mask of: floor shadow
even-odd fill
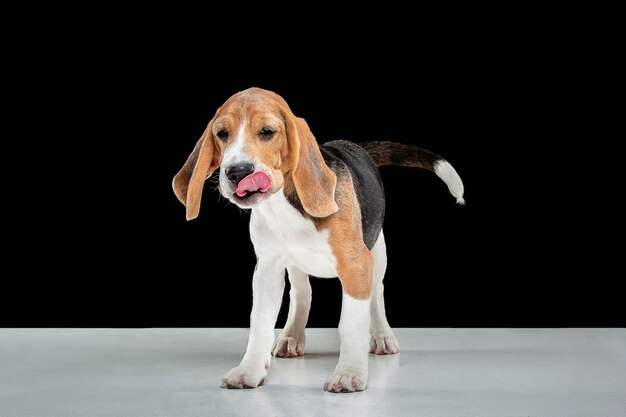
[[[291,358],[286,358],[274,357],[275,359],[282,360],[314,360],[328,358],[339,358],[339,352],[307,352],[302,356]]]

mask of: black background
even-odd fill
[[[569,75],[560,71],[549,52],[498,25],[479,25],[441,19],[438,24],[371,26],[358,33],[346,31],[326,41],[293,39],[295,46],[286,45],[290,30],[275,34],[251,32],[242,42],[223,35],[167,31],[146,33],[124,30],[121,37],[93,36],[84,48],[73,32],[52,40],[40,39],[27,62],[13,77],[15,119],[21,128],[5,154],[8,184],[5,223],[7,273],[0,325],[7,326],[113,327],[192,326],[247,327],[251,304],[251,279],[255,258],[247,228],[250,215],[218,199],[217,192],[206,186],[199,219],[188,222],[169,185],[217,108],[233,93],[252,86],[273,90],[284,97],[296,115],[306,118],[319,143],[339,138],[356,141],[389,140],[418,145],[440,154],[454,165],[465,183],[466,207],[456,206],[444,183],[430,172],[398,167],[381,168],[387,196],[386,238],[389,262],[385,285],[387,314],[391,326],[553,327],[621,325],[616,275],[606,261],[616,254],[605,248],[597,230],[604,230],[612,210],[596,198],[602,192],[588,175],[564,166],[569,152],[560,117],[572,91],[564,87]],[[341,288],[338,280],[312,279],[313,303],[308,326],[333,327],[340,320]],[[285,324],[287,291],[277,326]],[[319,32],[323,24],[298,29]]]

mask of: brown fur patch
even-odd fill
[[[304,119],[290,115],[286,115],[286,124],[288,131],[288,142],[290,151],[292,172],[291,176],[300,201],[305,211],[314,217],[321,218],[329,216],[337,211],[338,207],[335,201],[336,176],[324,161],[317,142]]]
[[[392,165],[421,168],[433,171],[435,162],[443,158],[425,149],[414,146],[385,141],[379,141],[377,142],[367,142],[359,143],[368,153],[372,158],[377,166]]]
[[[198,141],[194,149],[181,169],[173,179],[172,186],[175,193],[178,198],[186,207],[186,217],[188,221],[197,217],[199,212],[204,182],[213,172],[219,166],[221,157],[221,151],[216,148],[216,140],[212,132],[214,118],[209,123],[202,136]]]
[[[363,241],[361,217],[359,206],[350,175],[342,172],[338,176],[336,195],[339,211],[331,216],[316,222],[319,229],[329,229],[329,242],[337,262],[337,271],[345,293],[357,299],[368,299],[371,295],[373,259],[371,253]]]

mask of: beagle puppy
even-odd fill
[[[219,108],[183,166],[173,179],[173,189],[178,198],[186,207],[186,219],[190,220],[198,217],[204,182],[219,168],[219,189],[222,195],[241,208],[251,210],[250,233],[257,259],[252,281],[253,301],[247,350],[240,364],[226,373],[222,380],[222,388],[254,388],[263,384],[271,363],[271,356],[288,358],[305,355],[305,329],[311,302],[310,276],[325,278],[339,277],[343,288],[342,311],[338,328],[341,342],[338,364],[324,384],[324,390],[332,392],[351,392],[365,390],[368,378],[368,353],[395,354],[399,351],[398,341],[386,319],[383,296],[383,278],[386,267],[386,248],[382,229],[385,210],[383,185],[377,166],[392,164],[429,169],[443,180],[458,203],[463,204],[463,183],[454,168],[442,158],[424,149],[391,142],[354,143],[340,140],[319,145],[304,119],[295,116],[283,98],[273,92],[252,87],[233,95]],[[291,283],[289,314],[285,327],[275,340],[274,329],[285,285],[285,270]]]

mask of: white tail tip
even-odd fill
[[[457,204],[464,205],[465,201],[463,198],[464,188],[462,180],[452,165],[445,160],[441,159],[434,164],[434,173],[438,176],[445,182],[448,187],[449,191],[456,199]]]

